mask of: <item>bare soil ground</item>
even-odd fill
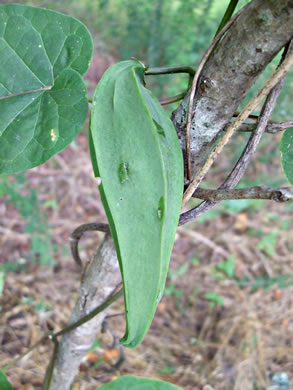
[[[293,206],[268,202],[261,206],[255,202],[243,207],[231,209],[221,206],[204,221],[193,223],[178,229],[165,296],[160,303],[151,328],[143,343],[135,350],[121,349],[117,343],[124,330],[123,301],[119,300],[110,308],[110,314],[118,314],[107,320],[102,333],[97,334],[98,345],[85,356],[73,390],[92,390],[120,375],[131,374],[159,378],[176,384],[186,390],[202,389],[235,390],[265,389],[269,386],[271,373],[284,372],[293,377],[293,299],[292,270],[293,250],[292,218]],[[92,175],[85,134],[81,134],[73,145],[46,164],[27,173],[30,186],[37,189],[42,209],[48,214],[49,232],[57,249],[54,267],[40,265],[42,259],[31,261],[31,247],[30,234],[24,231],[26,223],[14,205],[7,203],[8,195],[0,198],[0,260],[2,264],[11,259],[22,265],[22,270],[6,273],[5,288],[1,298],[0,329],[0,361],[3,366],[28,349],[48,330],[59,330],[66,325],[78,293],[80,274],[67,249],[69,237],[74,228],[83,223],[106,220],[99,198],[96,181]],[[7,372],[16,390],[39,389],[52,351],[52,345],[47,341],[31,352]],[[85,259],[90,258],[102,240],[102,233],[89,233],[81,242],[81,256]],[[253,174],[258,175],[264,167],[255,165]],[[269,166],[273,173],[275,167]]]

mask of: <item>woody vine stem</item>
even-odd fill
[[[224,147],[229,141],[232,136],[240,125],[248,118],[252,111],[256,109],[262,100],[269,92],[282,78],[288,71],[293,64],[293,52],[291,52],[280,66],[270,78],[265,85],[257,94],[247,105],[241,112],[232,124],[227,128],[225,133],[223,137],[217,145],[209,156],[206,162],[199,172],[194,176],[185,193],[183,198],[182,207],[184,207],[188,201],[192,196],[193,192],[196,190],[210,168],[213,163],[215,159],[220,153]]]

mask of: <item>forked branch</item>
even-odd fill
[[[248,117],[257,107],[261,101],[269,92],[286,74],[293,63],[293,52],[290,52],[283,62],[275,72],[269,79],[264,86],[257,94],[247,105],[241,112],[235,120],[227,129],[223,137],[215,147],[200,171],[196,174],[186,191],[183,198],[182,207],[184,207],[187,202],[191,197],[193,193],[197,188],[217,157],[223,149],[237,129]]]
[[[231,172],[219,189],[230,189],[236,186],[244,174],[264,132],[269,121],[272,112],[275,106],[276,102],[281,90],[286,76],[286,71],[276,85],[272,89],[269,93],[266,99],[259,117],[257,118],[258,122],[255,130],[251,135],[247,144],[240,158]],[[219,202],[213,201],[204,201],[199,205],[192,209],[180,215],[179,225],[187,223],[195,219],[215,206]],[[293,39],[286,45],[280,64],[292,53]]]

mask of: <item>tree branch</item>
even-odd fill
[[[293,201],[293,187],[285,187],[276,189],[263,186],[258,186],[254,187],[238,189],[203,189],[199,188],[191,195],[195,198],[217,202],[224,200],[247,199],[254,199],[273,200],[277,202],[282,202]]]
[[[292,121],[282,122],[277,123],[277,122],[272,123],[268,123],[265,129],[265,133],[276,134],[284,131],[288,128],[293,128],[293,119]],[[254,123],[243,123],[237,130],[237,131],[242,132],[252,132],[256,129],[256,124]]]
[[[190,139],[190,135],[191,125],[193,114],[192,110],[194,103],[195,94],[198,86],[198,81],[204,66],[213,51],[216,47],[220,40],[227,31],[235,21],[241,14],[242,10],[240,10],[234,17],[230,19],[228,23],[226,23],[224,27],[220,30],[214,39],[209,47],[204,54],[202,58],[194,76],[189,96],[188,109],[187,113],[186,136],[186,148],[187,170],[187,177],[189,181],[192,177],[192,171],[190,156],[191,144]],[[207,80],[204,81],[207,83]]]
[[[229,141],[232,136],[240,125],[247,119],[251,112],[255,110],[262,100],[269,92],[287,73],[289,69],[293,64],[293,52],[286,57],[282,63],[275,72],[266,83],[265,85],[257,94],[247,105],[241,112],[235,120],[227,129],[224,135],[220,141],[216,146],[213,151],[209,156],[202,168],[195,176],[187,189],[184,194],[182,205],[182,208],[186,204],[212,165],[215,159],[220,153],[224,147]],[[262,134],[264,130],[268,121],[267,115],[263,115],[261,120],[266,121],[264,126],[262,126]],[[272,110],[270,108],[270,115]]]
[[[106,234],[105,238],[87,271],[80,289],[80,294],[69,321],[69,326],[88,314],[94,309],[107,300],[117,288],[121,281],[121,277],[117,258],[113,242],[110,235]],[[86,323],[71,331],[63,335],[59,344],[50,390],[69,390],[71,384],[79,368],[80,363],[84,355],[91,346],[101,325],[107,314],[105,310]]]
[[[190,132],[190,148],[192,172],[197,172],[202,165],[211,146],[222,130],[231,120],[239,104],[258,76],[268,64],[293,36],[293,8],[291,0],[281,0],[277,1],[271,0],[264,1],[260,0],[252,0],[244,9],[237,22],[232,25],[208,60],[203,69],[200,76],[192,110],[192,118]],[[187,95],[178,108],[173,112],[172,117],[184,154],[186,147],[186,139],[185,135],[189,97]]]
[[[251,136],[242,154],[230,174],[219,188],[222,189],[230,189],[236,186],[245,172],[266,127],[284,82],[286,75],[286,71],[280,80],[270,92],[265,102],[260,115],[258,118],[258,123],[254,133]],[[179,225],[184,224],[198,217],[215,206],[218,202],[206,201],[196,207],[180,216]],[[282,63],[285,59],[292,52],[293,40],[291,40],[286,46],[280,63]]]

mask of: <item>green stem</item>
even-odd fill
[[[59,344],[57,339],[53,334],[51,337],[52,342],[53,340],[54,346],[53,353],[48,367],[46,373],[42,387],[42,390],[50,390],[51,380],[52,382],[53,373],[55,365],[55,361],[56,361]]]
[[[104,310],[120,297],[123,293],[123,289],[121,288],[120,290],[109,298],[102,304],[86,315],[77,321],[71,324],[60,331],[54,334],[54,337],[57,337],[69,332],[73,330],[91,319]]]
[[[165,105],[169,104],[182,100],[186,94],[186,92],[184,92],[182,93],[177,95],[166,99],[162,99],[158,101],[161,103],[161,105]]]
[[[163,67],[149,68],[145,71],[145,75],[147,76],[152,75],[159,75],[170,74],[183,73],[187,73],[191,76],[193,77],[195,73],[195,69],[191,67],[187,66],[174,66],[172,67]]]
[[[192,84],[192,80],[196,72],[194,68],[187,66],[175,66],[171,67],[166,67],[148,68],[145,72],[145,76],[156,75],[174,74],[179,73],[189,73],[189,77],[188,90]],[[173,103],[182,100],[186,94],[186,92],[182,93],[170,98],[160,100],[161,105],[165,105]]]

